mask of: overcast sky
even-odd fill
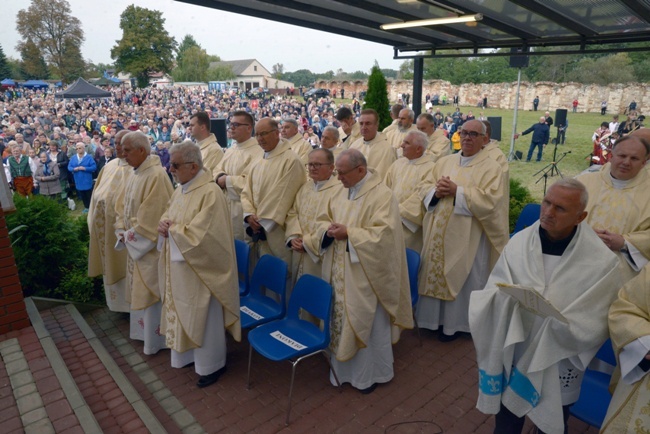
[[[165,20],[165,29],[180,43],[185,34],[192,34],[197,42],[210,54],[218,55],[225,60],[256,58],[269,70],[277,63],[283,64],[286,72],[305,68],[315,72],[335,71],[340,68],[347,72],[362,71],[369,72],[376,59],[382,68],[398,69],[402,61],[392,59],[393,52],[392,47],[304,28],[191,5],[170,0],[137,0],[138,6],[161,11]],[[120,15],[128,5],[133,4],[134,0],[68,0],[73,14],[81,20],[86,40],[81,49],[83,57],[96,63],[111,63],[110,50],[123,35],[119,25]],[[7,56],[19,59],[19,55],[15,48],[19,38],[14,22],[18,11],[30,7],[30,0],[2,0],[3,22],[9,25],[0,26],[0,44]]]

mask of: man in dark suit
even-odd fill
[[[553,118],[551,117],[549,111],[545,112],[545,122],[549,127],[550,128],[553,124]]]
[[[112,147],[108,146],[104,149],[104,156],[100,158],[97,162],[97,173],[99,173],[104,166],[109,162],[116,158],[114,155],[114,151]]]
[[[533,125],[528,129],[515,137],[517,138],[521,135],[526,135],[533,132],[532,138],[526,161],[528,162],[531,160],[534,149],[538,146],[537,161],[541,161],[543,149],[549,141],[550,129],[546,122],[547,118],[543,116],[539,118],[539,123]]]

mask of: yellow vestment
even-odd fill
[[[205,168],[213,174],[224,155],[223,149],[221,147],[218,143],[216,138],[214,134],[211,134],[206,138],[196,144],[200,147],[202,159]]]
[[[373,169],[381,178],[385,177],[389,167],[397,158],[395,150],[388,141],[385,134],[378,132],[375,138],[367,142],[362,137],[350,145],[350,149],[357,149],[363,154],[367,161],[367,165],[369,169]]]

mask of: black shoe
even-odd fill
[[[377,387],[377,383],[373,383],[372,385],[367,388],[363,389],[358,389],[361,394],[366,395],[370,394],[375,391],[375,390]]]
[[[204,388],[213,384],[218,381],[221,375],[227,371],[225,366],[211,374],[203,376],[200,376],[198,381],[196,385],[200,388]]]
[[[447,335],[443,333],[442,329],[440,329],[437,336],[439,341],[442,342],[450,342],[455,340],[459,337],[460,333],[455,333],[452,335]]]
[[[182,367],[182,368],[186,368],[191,367],[195,365],[195,362],[191,362],[183,366]]]

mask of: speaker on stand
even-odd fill
[[[228,144],[227,133],[226,118],[210,118],[210,132],[214,134],[219,144],[222,148],[227,148]]]
[[[498,140],[496,141],[501,141],[502,137],[501,131],[502,129],[502,117],[487,117],[488,122],[490,123],[491,129],[491,139]]]

